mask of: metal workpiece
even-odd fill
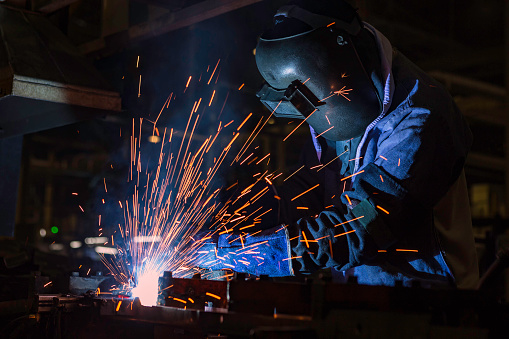
[[[77,295],[81,295],[86,293],[89,291],[95,292],[99,287],[101,283],[110,278],[111,277],[101,275],[82,277],[72,274],[69,279],[69,290],[72,294]],[[78,272],[73,272],[76,273]]]

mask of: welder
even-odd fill
[[[224,235],[210,242],[223,263],[237,271],[276,276],[311,273],[329,267],[336,281],[342,281],[353,275],[362,284],[393,286],[398,282],[411,286],[416,280],[426,287],[439,285],[463,288],[474,288],[478,279],[477,261],[471,222],[467,189],[463,167],[472,139],[468,126],[449,94],[439,84],[392,47],[387,38],[372,26],[362,21],[354,7],[344,1],[294,0],[276,12],[272,27],[260,37],[256,52],[257,66],[266,83],[258,95],[263,103],[278,117],[305,119],[311,131],[312,150],[303,155],[304,168],[277,190],[280,201],[280,226],[266,230],[246,239],[242,246],[260,244],[265,256],[262,264],[245,264],[231,258],[232,248],[240,246],[238,241],[229,242]]]

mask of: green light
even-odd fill
[[[55,234],[59,232],[59,231],[58,227],[54,226],[52,227],[51,228],[51,232]]]

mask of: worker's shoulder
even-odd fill
[[[414,109],[422,113],[426,111],[430,114],[451,114],[452,111],[457,111],[453,99],[443,85],[425,72],[399,52],[395,52],[393,58],[393,63],[392,70],[395,84],[395,88],[392,107],[410,109]]]

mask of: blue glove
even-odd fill
[[[289,276],[293,274],[291,255],[287,230],[285,226],[279,226],[274,228],[257,232],[256,234],[244,234],[233,233],[218,235],[209,235],[203,238],[201,246],[197,251],[197,257],[193,262],[196,266],[215,270],[224,269],[231,269],[236,272],[247,273],[254,275],[268,275],[272,277]]]

